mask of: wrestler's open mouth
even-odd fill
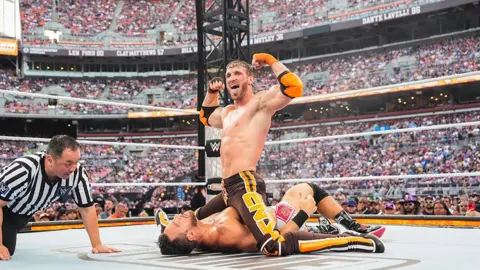
[[[239,89],[239,85],[231,85],[231,93],[235,95],[237,93]]]

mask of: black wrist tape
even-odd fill
[[[283,83],[282,82],[282,78],[287,74],[291,72],[288,70],[287,70],[283,72],[277,77],[277,81],[279,82],[281,91],[282,91],[282,94],[288,87],[288,85],[286,85]]]
[[[301,228],[308,219],[309,217],[305,211],[301,210],[297,213],[297,215],[291,220],[294,221],[296,223],[299,228]]]
[[[199,116],[200,120],[205,126],[209,126],[208,121],[209,116],[220,106],[207,107],[203,106],[202,107],[201,111],[200,109],[200,114]]]
[[[222,82],[223,84],[223,78],[219,77],[214,77],[214,79],[213,77],[211,81],[210,79],[210,82]],[[211,93],[217,93],[220,91],[218,90],[211,90],[209,86],[207,90],[207,91]]]
[[[303,84],[301,80],[293,73],[292,73],[288,70],[286,70],[279,75],[277,79],[280,85],[280,90],[282,94],[288,97],[294,99],[292,98],[301,97],[303,94]]]

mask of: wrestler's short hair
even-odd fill
[[[161,234],[159,237],[158,241],[158,245],[162,254],[165,255],[185,255],[189,254],[197,247],[197,243],[193,241],[188,240],[186,236],[186,235],[179,236],[174,239],[171,242],[165,234]]]
[[[234,60],[227,64],[226,69],[233,67],[235,67],[239,66],[244,68],[247,70],[247,74],[248,76],[252,76],[254,73],[254,69],[252,65],[244,61],[238,60]]]

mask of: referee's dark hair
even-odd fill
[[[46,154],[53,156],[54,158],[58,158],[62,156],[63,151],[66,149],[76,150],[80,148],[80,144],[73,138],[69,136],[65,135],[57,135],[52,138],[49,143],[47,149]]]

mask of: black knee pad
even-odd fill
[[[314,194],[313,196],[317,205],[320,201],[329,196],[330,196],[327,192],[318,186],[317,184],[313,183],[306,183],[310,185],[313,190]]]

